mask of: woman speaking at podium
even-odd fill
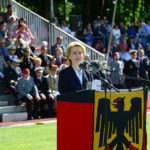
[[[59,77],[58,87],[60,94],[62,94],[72,92],[84,89],[86,89],[87,83],[92,81],[92,77],[90,73],[86,70],[83,70],[79,68],[79,64],[83,61],[86,55],[86,50],[84,46],[78,42],[73,42],[69,44],[66,50],[66,56],[69,61],[70,65],[70,66],[61,71],[60,70]]]

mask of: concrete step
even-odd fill
[[[5,81],[4,80],[0,80],[0,92],[2,95],[5,91]]]
[[[1,114],[0,117],[0,122],[9,122],[22,121],[27,120],[27,112],[15,112],[13,113],[9,113]]]
[[[8,101],[0,101],[0,107],[4,106],[8,106]]]
[[[19,112],[25,112],[26,110],[26,106],[16,106],[12,105],[14,106],[6,106],[0,107],[0,114],[8,113]]]
[[[8,101],[8,105],[14,105],[16,100],[16,99],[13,95],[9,94],[0,94],[0,101]]]

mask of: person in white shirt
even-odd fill
[[[121,35],[120,28],[119,30],[117,23],[114,27],[114,29],[112,31],[112,35],[116,40],[116,41],[119,46]]]

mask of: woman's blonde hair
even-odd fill
[[[82,50],[84,57],[86,56],[86,49],[85,48],[81,43],[77,42],[71,42],[67,47],[66,52],[66,56],[70,64],[71,64],[71,60],[69,58],[71,51],[72,48],[75,47],[80,47]]]

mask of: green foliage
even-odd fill
[[[124,21],[125,25],[129,26],[127,25],[129,25],[131,21],[134,21],[136,24],[139,18],[141,18],[144,23],[145,19],[145,3],[144,5],[145,1],[143,0],[126,0],[126,2],[125,0],[123,4],[123,2],[119,2],[118,4],[117,13],[119,17],[118,20],[120,20]]]
[[[70,19],[70,15],[72,11],[72,10],[75,6],[75,5],[67,0],[63,1],[61,1],[58,5],[58,10],[60,15],[60,17],[61,15],[64,20],[64,22],[65,20],[68,24]]]
[[[36,5],[35,1],[31,0],[25,0],[27,1],[23,0],[25,1],[19,0],[15,0],[24,6],[25,7],[26,7],[31,10],[37,13],[38,13],[38,8],[36,7],[37,3]]]

